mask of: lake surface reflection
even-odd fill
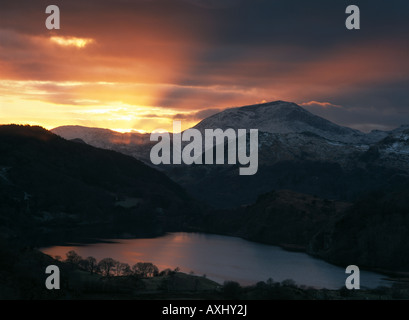
[[[64,258],[67,251],[74,250],[84,258],[91,256],[95,257],[98,261],[106,257],[110,257],[130,265],[140,262],[151,262],[158,266],[159,270],[179,267],[182,272],[188,273],[192,271],[197,275],[205,274],[208,278],[221,283],[227,280],[236,281],[243,285],[250,285],[271,278],[275,281],[282,281],[286,279],[293,279],[297,284],[320,288],[337,289],[343,286],[346,278],[345,269],[332,265],[303,253],[285,251],[279,247],[247,241],[239,238],[217,235],[194,233],[170,233],[162,237],[147,239],[113,239],[111,243],[102,243],[68,246],[61,246],[42,248],[41,251],[52,256],[60,256]],[[382,279],[383,275],[361,270],[361,287],[375,288],[380,285],[390,285],[391,283]]]

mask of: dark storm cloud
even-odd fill
[[[83,33],[101,33],[101,31],[123,33],[127,31],[124,27],[133,29],[135,33],[139,30],[146,32],[158,26],[161,34],[177,29],[180,33],[174,35],[175,40],[180,34],[195,36],[203,34],[205,29],[211,31],[211,37],[196,39],[200,42],[205,42],[217,47],[234,44],[252,50],[252,45],[281,44],[304,44],[308,46],[324,46],[342,41],[350,42],[359,41],[360,37],[398,36],[407,35],[408,27],[407,14],[409,10],[409,2],[402,1],[358,0],[353,3],[360,6],[362,14],[362,29],[355,35],[345,28],[345,8],[349,3],[345,1],[314,0],[306,2],[302,0],[254,0],[250,1],[228,0],[136,0],[132,1],[96,0],[81,1],[77,0],[65,1],[57,0],[52,3],[60,7],[62,14],[62,28],[59,32],[64,33],[73,30]],[[0,14],[2,27],[9,27],[29,33],[44,33],[45,9],[50,3],[45,0],[30,1],[24,0],[2,0]],[[216,7],[213,11],[201,7]]]
[[[348,95],[335,96],[332,98],[342,105],[338,107],[325,107],[315,104],[307,105],[303,106],[308,110],[316,114],[342,125],[349,126],[365,131],[369,131],[375,129],[390,130],[402,125],[409,124],[409,96],[406,89],[409,88],[409,80],[406,81],[386,83],[378,86],[370,86],[349,91]]]
[[[214,9],[229,8],[234,7],[240,4],[246,0],[182,0],[193,5],[209,9]]]

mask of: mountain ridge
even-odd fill
[[[286,189],[336,200],[351,201],[362,191],[387,187],[398,181],[405,180],[409,174],[409,136],[406,132],[408,126],[403,125],[391,131],[376,131],[366,134],[354,129],[340,126],[313,114],[294,103],[278,101],[228,109],[203,120],[193,127],[203,133],[203,129],[259,129],[258,160],[259,164],[258,173],[252,177],[239,177],[237,165],[161,165],[155,166],[185,188],[192,195],[200,200],[217,207],[229,207],[253,203],[260,194],[276,189]],[[110,149],[130,155],[152,166],[150,159],[150,150],[155,143],[149,141],[149,135],[112,133],[112,135],[82,136],[79,131],[77,138],[101,148]],[[63,135],[64,127],[52,130]],[[68,138],[75,138],[71,135],[64,135]],[[83,129],[87,131],[97,129]]]
[[[218,128],[223,129],[231,128],[236,129],[257,129],[262,132],[277,133],[281,134],[294,133],[311,132],[329,140],[338,141],[345,143],[373,143],[381,140],[391,133],[406,130],[409,125],[402,125],[390,131],[374,130],[368,133],[364,133],[358,130],[336,124],[322,117],[313,114],[306,109],[295,103],[278,100],[270,102],[259,104],[228,108],[204,119],[192,127],[201,131],[205,129],[214,129]],[[109,148],[106,143],[127,144],[140,145],[149,143],[149,133],[140,133],[136,132],[122,133],[110,129],[75,125],[64,125],[49,130],[69,140],[79,138],[89,144],[104,148]]]

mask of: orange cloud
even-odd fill
[[[56,36],[52,36],[51,38],[50,36],[50,41],[64,47],[70,47],[70,46],[79,48],[83,48],[89,44],[93,43],[95,39],[85,38],[70,37]]]
[[[125,130],[141,130],[148,131],[158,128],[172,129],[172,119],[179,118],[188,126],[206,116],[209,110],[221,110],[229,107],[253,104],[263,101],[286,100],[328,109],[342,105],[344,110],[358,97],[368,102],[370,94],[389,89],[384,96],[403,96],[409,73],[408,43],[392,37],[347,37],[340,34],[340,41],[332,41],[322,46],[320,36],[306,39],[291,32],[302,33],[297,23],[287,30],[282,30],[283,36],[270,32],[282,31],[270,15],[260,16],[247,12],[258,9],[244,1],[226,1],[235,7],[227,9],[217,1],[170,1],[166,0],[146,1],[84,1],[68,1],[62,7],[62,30],[50,32],[44,26],[46,0],[30,1],[23,7],[17,1],[4,0],[6,5],[0,12],[0,122],[34,123],[50,127],[66,124],[90,125]],[[395,94],[394,90],[399,86],[403,88]],[[400,108],[406,107],[404,97]]]
[[[318,106],[324,108],[334,107],[336,108],[340,108],[343,106],[333,104],[328,102],[308,101],[310,102],[306,102],[299,104],[302,106]]]

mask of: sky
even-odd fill
[[[409,122],[409,1],[278,0],[52,0],[0,0],[0,123],[16,123],[40,125],[48,129],[63,125],[79,125],[125,131],[135,130],[149,132],[156,129],[172,130],[172,120],[182,120],[183,130],[205,118],[226,108],[279,100],[295,102],[310,111],[338,124],[355,128],[367,132],[374,129],[389,130]],[[350,4],[359,5],[361,15],[361,30],[346,30],[346,8]],[[45,25],[46,17],[45,8],[51,4],[58,5],[61,16],[61,29],[49,31]]]

